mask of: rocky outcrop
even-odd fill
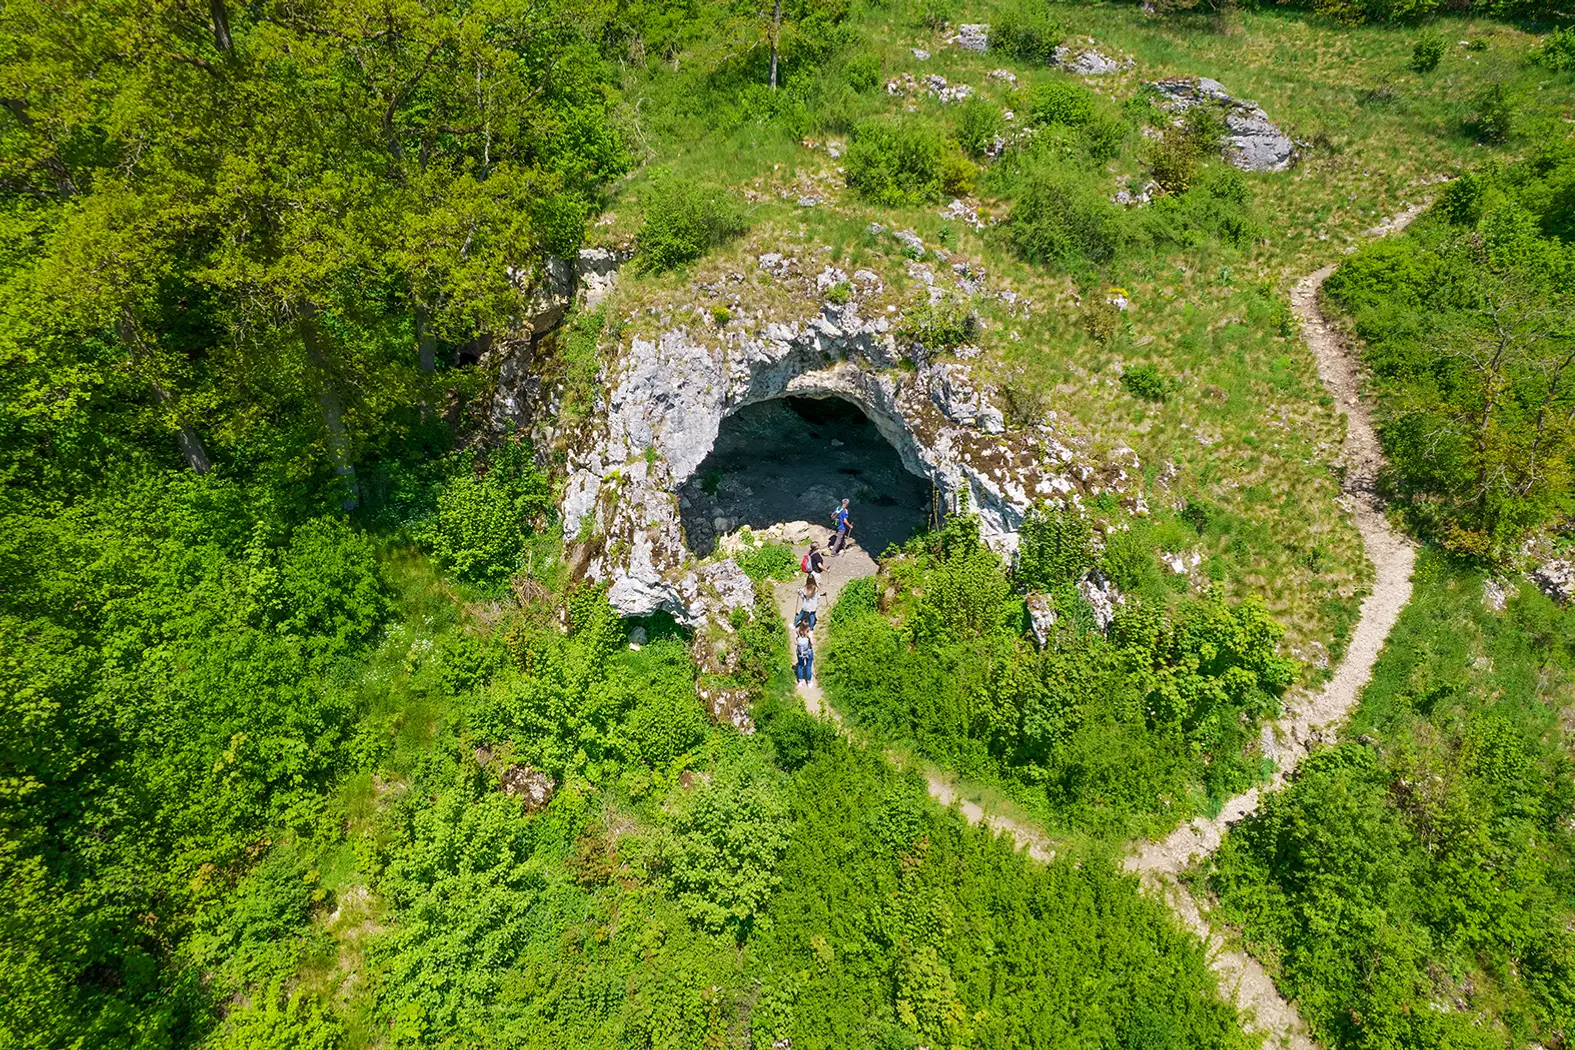
[[[956,32],[947,38],[947,42],[959,48],[981,54],[987,52],[989,47],[989,32],[990,26],[986,24],[962,24],[957,27]]]
[[[1270,121],[1265,111],[1254,102],[1239,100],[1228,94],[1219,82],[1203,77],[1164,79],[1153,85],[1165,98],[1169,108],[1177,114],[1198,105],[1214,106],[1220,110],[1226,129],[1223,153],[1226,160],[1244,171],[1276,172],[1288,169],[1295,159],[1295,146],[1291,139]]]
[[[511,765],[504,770],[500,778],[500,788],[507,796],[520,798],[524,812],[533,813],[545,808],[550,802],[556,789],[556,781],[548,774],[527,765]]]
[[[1052,65],[1074,74],[1085,76],[1098,76],[1113,73],[1120,69],[1120,63],[1091,46],[1073,45],[1063,45],[1056,48],[1053,54]]]
[[[1542,563],[1531,571],[1532,581],[1547,595],[1562,603],[1568,603],[1575,599],[1575,561],[1562,558],[1555,558]]]
[[[756,331],[698,332],[684,326],[632,341],[612,377],[605,413],[572,459],[563,501],[565,535],[584,537],[582,562],[587,578],[611,583],[609,597],[623,615],[644,615],[663,608],[686,624],[712,619],[753,602],[747,581],[731,560],[694,569],[681,530],[677,490],[694,474],[714,444],[723,419],[748,404],[784,396],[844,398],[861,408],[894,447],[908,470],[934,482],[949,507],[966,507],[980,516],[984,539],[1003,554],[1012,551],[1024,512],[1035,502],[1125,487],[1139,469],[1135,454],[1122,447],[1100,468],[1083,461],[1047,427],[1008,431],[1002,414],[961,363],[929,361],[922,348],[900,347],[886,318],[863,319],[852,302],[839,306],[826,303],[817,315],[795,321],[768,323]]]

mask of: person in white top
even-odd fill
[[[810,685],[813,678],[813,659],[814,655],[813,642],[808,624],[800,624],[797,630],[795,649],[795,681]]]
[[[815,629],[820,597],[817,583],[811,576],[798,594],[799,608],[795,623],[797,625],[807,625],[811,630]]]

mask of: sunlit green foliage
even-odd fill
[[[926,753],[966,774],[1004,782],[1020,798],[1058,823],[1099,829],[1167,825],[1196,803],[1195,791],[1212,800],[1248,785],[1258,776],[1252,725],[1278,712],[1277,696],[1296,678],[1296,664],[1275,653],[1282,630],[1256,601],[1233,607],[1213,597],[1166,610],[1136,599],[1118,612],[1107,636],[1098,633],[1089,608],[1074,584],[1094,563],[1089,523],[1076,510],[1040,514],[1029,524],[1016,578],[1022,585],[1050,590],[1058,620],[1043,652],[1026,637],[1024,604],[994,554],[983,547],[966,519],[951,522],[932,547],[920,547],[890,572],[905,594],[882,610],[872,585],[846,587],[833,613],[823,672],[831,696],[859,723],[917,743]]]
[[[1383,398],[1382,437],[1391,461],[1390,485],[1425,530],[1455,551],[1497,558],[1511,551],[1525,531],[1568,512],[1572,505],[1575,438],[1570,408],[1575,402],[1575,265],[1567,207],[1575,198],[1575,149],[1562,137],[1550,137],[1534,156],[1502,172],[1487,170],[1464,175],[1443,194],[1432,215],[1404,237],[1375,243],[1342,265],[1324,286],[1332,299],[1353,313]]]
[[[1575,989],[1569,984],[1575,941],[1570,935],[1573,839],[1568,821],[1575,806],[1569,758],[1542,698],[1547,687],[1566,690],[1575,666],[1569,644],[1571,617],[1529,586],[1519,589],[1502,615],[1483,607],[1481,576],[1453,565],[1435,549],[1418,566],[1418,592],[1399,623],[1344,742],[1307,758],[1292,788],[1268,798],[1259,814],[1231,833],[1208,878],[1230,918],[1242,924],[1248,943],[1279,963],[1280,979],[1331,1046],[1373,1048],[1484,1047],[1484,1014],[1497,1018],[1517,1045],[1543,1041],[1575,1020]]]

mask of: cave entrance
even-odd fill
[[[745,526],[760,530],[782,522],[801,520],[828,525],[833,507],[843,498],[850,498],[857,542],[874,557],[892,543],[904,541],[930,520],[932,483],[906,470],[898,453],[858,406],[840,398],[787,397],[748,405],[722,421],[715,446],[680,491],[681,518],[690,549],[701,558],[713,552],[719,537]]]

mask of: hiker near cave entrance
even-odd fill
[[[808,684],[812,683],[814,649],[809,624],[799,623],[795,643],[795,676],[797,682]]]
[[[808,550],[801,560],[801,571],[806,572],[806,583],[814,583],[817,587],[825,567],[825,556],[819,547],[818,542],[812,541]]]
[[[832,516],[835,531],[835,535],[830,546],[830,553],[834,555],[840,554],[845,547],[852,529],[848,498],[844,498],[834,510]]]
[[[799,607],[795,622],[796,626],[807,625],[810,630],[815,629],[820,598],[818,584],[812,575],[800,591],[798,597]]]

